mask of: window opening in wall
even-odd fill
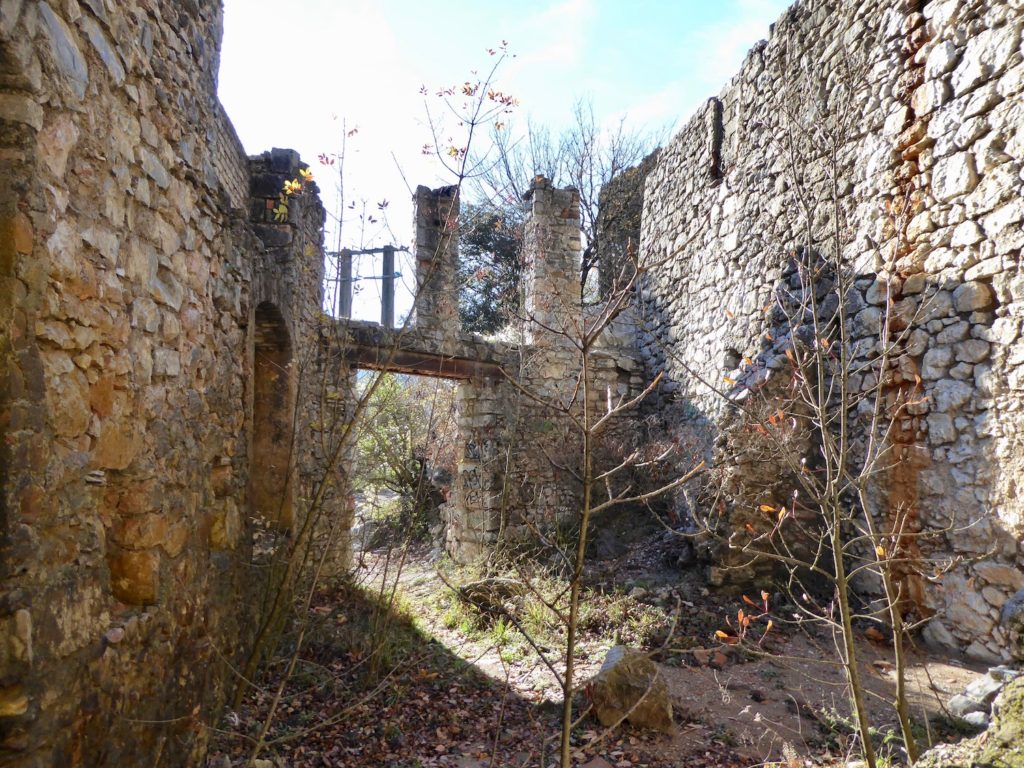
[[[356,389],[364,392],[376,376],[383,377],[369,398],[357,441],[353,467],[353,488],[355,493],[356,519],[351,540],[357,549],[369,549],[389,543],[401,543],[409,539],[422,540],[441,532],[441,506],[449,499],[461,449],[456,415],[457,383],[453,380],[397,373],[360,370]]]

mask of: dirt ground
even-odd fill
[[[497,642],[493,628],[481,631],[443,609],[452,587],[474,576],[433,558],[427,548],[410,550],[400,563],[393,552],[365,552],[359,574],[363,589],[326,588],[311,608],[309,637],[267,734],[262,767],[511,768],[553,766],[562,692],[555,676],[510,630]],[[586,579],[592,595],[614,594],[599,610],[629,601],[645,620],[657,613],[675,632],[647,644],[667,681],[677,724],[669,736],[622,725],[609,733],[590,716],[575,731],[573,756],[579,768],[744,768],[748,766],[845,766],[850,759],[851,725],[839,668],[828,661],[836,656],[829,640],[787,628],[782,612],[772,610],[779,625],[750,652],[719,643],[714,634],[743,604],[738,596],[716,594],[705,586],[700,567],[666,558],[664,535],[654,531],[588,567]],[[915,651],[910,663],[909,686],[915,721],[934,724],[932,735],[941,740],[956,736],[942,705],[982,671]],[[228,712],[215,738],[207,768],[244,766],[287,665],[287,656],[270,665],[270,675],[237,712]],[[877,695],[874,721],[883,733],[896,727],[885,703],[895,686],[890,647],[864,638],[862,667],[869,689]],[[576,680],[585,681],[597,673],[608,649],[621,639],[613,621],[581,633]],[[405,639],[381,661],[382,672],[367,683],[366,669],[374,660],[375,638],[386,633]],[[398,587],[386,625],[372,606],[386,575]],[[559,637],[547,637],[540,647],[552,659],[558,658]]]
[[[623,760],[623,748],[581,750],[586,757],[599,756],[614,765],[638,764],[681,766],[698,764],[708,750],[717,761],[706,765],[762,765],[769,762],[797,759],[799,765],[843,765],[851,725],[841,669],[833,661],[837,653],[830,639],[797,631],[780,631],[766,639],[760,655],[750,655],[716,643],[708,616],[720,622],[742,604],[737,597],[715,595],[704,586],[699,567],[671,570],[658,555],[658,534],[618,558],[593,564],[586,577],[593,583],[643,585],[639,592],[656,603],[678,600],[681,612],[704,616],[703,636],[686,638],[697,643],[680,655],[660,654],[659,666],[667,680],[679,726],[672,736],[630,733],[639,764]],[[432,635],[499,684],[507,683],[519,699],[549,706],[561,701],[561,691],[553,673],[531,656],[509,664],[494,647],[443,625],[430,600],[443,586],[427,554],[421,551],[407,562],[400,586],[409,606]],[[912,711],[921,723],[947,720],[944,703],[985,670],[913,650],[911,655],[907,679]],[[877,726],[895,730],[897,724],[887,705],[896,686],[890,646],[868,640],[861,644],[863,677],[869,690],[878,697],[871,704]],[[584,681],[596,674],[612,640],[584,635],[577,674]],[[680,619],[678,633],[686,632],[686,622]],[[592,721],[592,734],[602,730]]]

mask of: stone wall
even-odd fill
[[[312,345],[320,303],[322,210],[314,198],[293,204],[288,222],[271,222],[266,206],[297,167],[295,154],[277,151],[248,163],[214,93],[222,21],[220,3],[85,0],[56,3],[28,0],[0,6],[0,478],[0,763],[17,766],[194,765],[231,679],[223,661],[240,659],[252,633],[250,477],[262,445],[254,435],[253,395],[261,396],[259,356],[269,348],[294,362],[282,374],[302,401],[298,367]]]
[[[641,253],[655,268],[640,294],[641,345],[648,372],[667,371],[656,407],[673,433],[700,445],[708,457],[730,412],[726,396],[736,396],[751,369],[769,370],[787,342],[772,311],[795,246],[807,239],[798,226],[801,195],[809,196],[813,232],[827,229],[833,209],[840,218],[845,259],[855,270],[855,291],[849,295],[855,360],[866,363],[876,355],[880,321],[889,311],[911,325],[899,341],[900,368],[886,381],[887,395],[914,401],[892,437],[898,462],[876,486],[880,505],[910,507],[921,529],[939,532],[936,552],[959,558],[953,571],[914,590],[920,616],[935,616],[923,632],[927,640],[988,660],[1006,656],[1005,639],[996,624],[1000,605],[1024,583],[1022,504],[1017,488],[1024,447],[1023,368],[1024,283],[1018,268],[1024,239],[1024,70],[1021,35],[1024,7],[1020,2],[866,0],[857,4],[809,0],[793,6],[773,27],[771,38],[750,51],[739,73],[665,147],[646,185]],[[828,197],[828,164],[812,133],[793,133],[796,122],[820,131],[841,131],[834,167],[839,205],[820,204]]]
[[[477,377],[458,388],[457,415],[462,448],[451,499],[446,507],[448,548],[457,558],[469,560],[486,554],[495,547],[551,536],[578,523],[582,498],[582,433],[567,414],[580,415],[582,408],[582,355],[580,348],[585,330],[592,327],[603,306],[583,308],[579,282],[581,252],[579,195],[575,189],[555,189],[548,180],[538,176],[527,195],[524,234],[525,293],[522,344],[507,346],[501,353],[502,376]],[[590,417],[596,421],[607,408],[637,394],[643,386],[632,313],[626,312],[601,334],[588,352]],[[597,474],[621,461],[635,446],[637,432],[620,420],[606,428],[596,442],[595,465]]]

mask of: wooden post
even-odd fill
[[[386,328],[394,328],[395,270],[394,250],[393,246],[384,246],[383,251],[383,261],[381,302],[381,325]]]
[[[353,293],[352,284],[352,251],[345,249],[338,253],[337,313],[339,318],[351,319]]]

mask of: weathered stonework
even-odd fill
[[[783,345],[764,342],[776,328],[770,311],[792,246],[801,241],[787,212],[796,205],[784,115],[789,111],[825,124],[830,113],[852,117],[838,160],[840,201],[854,233],[845,255],[857,268],[856,291],[850,297],[856,354],[868,361],[888,300],[895,315],[913,324],[902,346],[900,369],[887,383],[887,396],[915,401],[891,438],[900,460],[876,486],[880,506],[911,509],[918,529],[944,532],[931,554],[958,557],[959,565],[935,583],[909,584],[920,615],[935,617],[924,630],[925,639],[984,660],[1007,658],[1007,641],[997,624],[1000,606],[1024,582],[1021,502],[1016,486],[1024,459],[1020,337],[1024,284],[1019,275],[1024,189],[1024,60],[1021,37],[1024,9],[1021,3],[871,0],[853,5],[814,0],[793,6],[774,27],[770,39],[752,49],[738,75],[663,149],[646,185],[641,254],[658,265],[641,290],[642,351],[649,371],[667,371],[655,408],[675,434],[702,445],[709,458],[729,407],[712,389],[746,376],[744,360],[771,367]],[[795,159],[806,190],[822,179],[814,165]]]
[[[283,526],[302,515],[303,490],[298,482],[288,509],[253,510],[252,467],[282,452],[267,430],[291,422],[282,411],[303,400],[298,371],[303,349],[315,348],[322,276],[321,230],[324,214],[313,192],[293,202],[287,222],[274,222],[267,206],[299,168],[295,153],[277,150],[249,161],[214,95],[222,21],[219,3],[89,2],[13,2],[0,7],[0,544],[0,763],[19,766],[182,765],[196,763],[231,678],[224,661],[238,661],[251,636],[253,514],[267,513]],[[312,470],[301,451],[285,451],[285,464]]]
[[[196,762],[232,679],[227,668],[247,655],[265,583],[253,577],[257,543],[290,541],[314,518],[313,534],[334,541],[333,566],[344,569],[351,512],[345,473],[355,367],[380,368],[456,378],[462,453],[446,509],[448,548],[465,559],[577,516],[579,435],[545,398],[578,410],[581,355],[573,342],[599,310],[580,303],[578,195],[537,179],[529,197],[524,345],[496,344],[457,328],[457,195],[453,189],[418,190],[415,244],[420,292],[411,326],[392,330],[322,316],[322,209],[312,188],[275,216],[282,185],[302,167],[294,151],[276,150],[248,159],[215,96],[221,21],[219,4],[146,0],[0,1],[0,651],[0,762],[15,766],[185,765]],[[913,326],[887,393],[919,401],[892,439],[902,459],[875,488],[881,507],[911,507],[921,530],[948,531],[939,550],[962,559],[935,583],[912,585],[928,640],[989,660],[1008,653],[998,610],[1023,584],[1024,506],[1016,491],[1024,461],[1024,280],[1019,273],[1024,214],[1024,4],[937,0],[927,2],[806,0],[789,11],[734,78],[657,157],[646,181],[639,254],[655,266],[626,311],[589,353],[594,412],[639,393],[654,372],[667,372],[649,411],[662,419],[676,442],[710,456],[729,407],[702,382],[744,381],[744,358],[770,369],[785,354],[764,335],[780,326],[763,308],[788,276],[785,255],[796,237],[785,207],[793,203],[781,141],[784,106],[810,111],[835,102],[842,52],[863,63],[866,83],[845,107],[855,116],[838,161],[842,202],[857,232],[847,255],[857,266],[853,344],[867,360],[886,306]],[[598,458],[606,466],[635,448],[643,431],[620,423],[607,430]],[[743,493],[777,471],[752,463],[731,468]],[[610,237],[606,273],[636,232],[631,223],[624,238]],[[897,199],[909,213],[895,230],[890,210]],[[814,62],[815,73],[791,79],[800,62]]]

